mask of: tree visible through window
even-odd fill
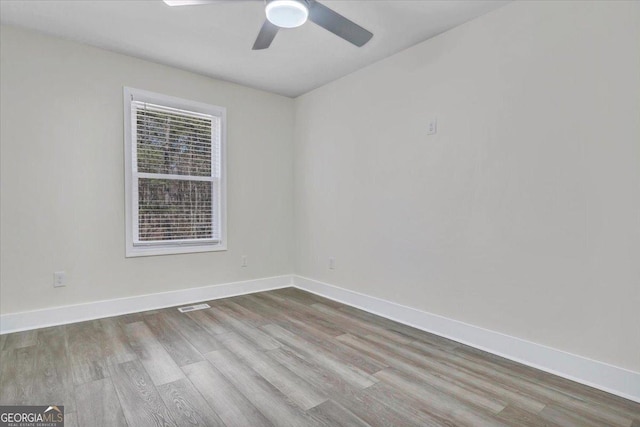
[[[189,101],[173,102],[168,98],[162,103],[159,95],[144,96],[130,89],[130,128],[131,178],[129,183],[131,198],[131,244],[128,248],[128,255],[143,255],[161,253],[191,252],[203,250],[215,250],[223,247],[223,208],[222,157],[224,114],[218,107],[197,105],[197,109],[178,108],[188,106]]]

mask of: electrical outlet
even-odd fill
[[[334,270],[335,270],[336,266],[336,262],[334,257],[330,257],[329,260],[329,269]]]
[[[53,286],[56,287],[65,287],[66,285],[66,273],[63,271],[57,271],[59,272],[54,272],[54,279]]]
[[[245,268],[246,267],[248,266],[247,257],[248,256],[244,255],[241,258],[241,267]]]

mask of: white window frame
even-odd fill
[[[125,183],[125,205],[126,257],[132,257],[206,252],[227,250],[226,215],[227,198],[226,193],[226,108],[188,100],[124,86],[124,125]],[[136,129],[132,111],[132,101],[138,101],[203,114],[219,117],[220,121],[220,192],[219,196],[220,240],[195,239],[191,241],[146,243],[136,242],[138,233],[138,178],[144,178],[146,174],[137,172],[136,143]],[[168,175],[168,179],[176,179],[173,175]]]

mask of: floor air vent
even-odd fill
[[[204,303],[203,304],[199,304],[188,306],[183,307],[179,307],[178,310],[182,313],[189,312],[197,310],[207,309],[211,307],[208,304]]]

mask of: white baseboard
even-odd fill
[[[259,292],[291,286],[292,282],[292,275],[279,276],[266,278],[186,289],[131,297],[107,300],[44,309],[32,311],[7,314],[0,315],[0,334],[15,332],[84,321],[169,307]]]
[[[425,331],[433,333],[523,364],[626,398],[640,403],[640,373],[618,367],[493,331],[360,293],[299,276],[293,276],[293,282],[295,287]]]
[[[507,335],[367,295],[299,276],[284,275],[273,277],[131,297],[93,302],[32,311],[0,315],[0,334],[22,331],[181,305],[259,292],[293,286],[319,295],[422,330],[436,334],[506,358],[640,403],[640,373],[628,370]]]

